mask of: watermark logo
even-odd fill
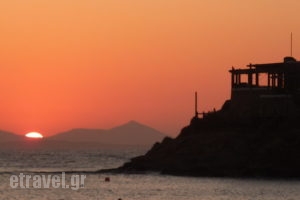
[[[66,177],[65,172],[63,172],[59,175],[30,175],[21,173],[18,175],[14,175],[10,176],[10,186],[13,188],[19,188],[23,189],[30,188],[34,188],[38,189],[43,188],[64,188],[68,189],[77,190],[81,188],[84,188],[84,182],[86,178],[86,175],[71,175],[69,179],[69,183],[66,183]]]

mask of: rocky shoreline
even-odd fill
[[[133,173],[158,172],[164,174],[190,176],[215,177],[280,177],[295,178],[300,177],[300,129],[298,128],[298,120],[274,118],[257,122],[252,120],[242,120],[234,122],[224,117],[224,109],[213,114],[209,117],[202,119],[196,117],[192,119],[190,125],[182,129],[180,135],[174,139],[167,137],[160,143],[156,143],[145,155],[133,158],[131,161],[116,169],[110,170],[106,170],[106,172]]]

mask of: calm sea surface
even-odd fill
[[[92,199],[107,200],[117,200],[120,198],[123,200],[139,200],[143,199],[154,200],[203,200],[258,200],[262,199],[279,200],[296,200],[300,199],[300,181],[294,180],[233,179],[225,178],[198,178],[169,176],[156,174],[138,175],[131,175],[121,174],[117,175],[107,174],[77,173],[66,174],[65,177],[68,183],[72,175],[86,175],[84,183],[77,191],[71,188],[46,188],[36,189],[31,186],[23,189],[19,187],[15,189],[10,187],[10,176],[22,173],[27,175],[52,176],[57,175],[61,176],[60,172],[81,171],[92,171],[105,168],[117,167],[129,160],[129,158],[143,153],[147,150],[143,148],[127,148],[111,149],[107,148],[105,149],[81,150],[44,150],[40,149],[24,150],[0,150],[0,199],[3,200],[7,199],[26,200],[36,199],[41,200],[69,200],[73,199],[84,200]],[[110,182],[105,182],[106,177],[110,178]]]

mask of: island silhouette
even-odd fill
[[[124,124],[114,127],[110,129],[82,129],[84,128],[73,129],[69,131],[63,132],[47,138],[48,141],[62,141],[74,143],[94,143],[95,145],[99,145],[103,144],[108,145],[150,145],[158,141],[160,141],[167,135],[155,129],[143,124],[133,120],[132,120]]]
[[[112,146],[110,147],[125,146],[144,146],[149,148],[153,143],[160,141],[167,135],[151,127],[138,122],[133,120],[132,120],[124,124],[114,127],[110,129],[98,129],[78,128],[56,134],[50,137],[46,137],[42,139],[37,140],[26,138],[25,136],[19,135],[9,132],[4,131],[0,131],[0,148],[11,148],[15,149],[20,148],[34,148],[67,149],[81,148],[83,149],[98,148]]]
[[[197,109],[197,94],[195,105],[195,115],[188,126],[184,127],[176,138],[166,137],[161,143],[157,142],[145,155],[134,157],[131,161],[116,169],[103,171],[110,172],[135,173],[153,171],[168,174],[179,175],[229,177],[300,177],[300,62],[292,57],[285,57],[283,63],[249,64],[247,68],[239,69],[233,68],[229,71],[231,75],[231,98],[225,102],[220,110],[199,113]]]

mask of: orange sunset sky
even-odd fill
[[[148,125],[173,136],[177,135],[182,127],[188,124],[194,113],[194,91],[198,90],[199,100],[199,111],[207,111],[220,108],[225,100],[230,98],[230,77],[228,71],[232,66],[243,67],[249,63],[280,62],[284,56],[290,55],[290,33],[293,32],[293,57],[300,59],[300,0],[294,0],[121,0],[2,0],[0,4],[0,129],[22,134],[32,131],[38,131],[47,136],[74,128],[108,128],[125,123],[132,119]]]

